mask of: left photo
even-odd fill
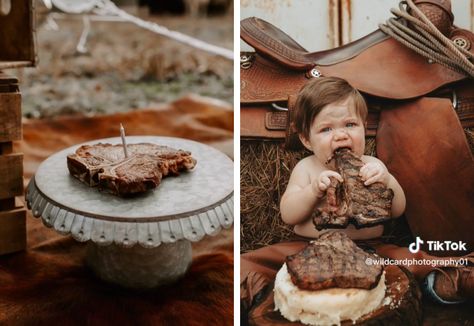
[[[234,325],[233,299],[234,145],[233,1],[80,0],[0,0],[0,324],[8,325]]]

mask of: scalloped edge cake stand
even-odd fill
[[[171,283],[184,276],[192,261],[192,242],[200,241],[205,235],[215,236],[223,228],[230,228],[233,223],[233,162],[224,154],[209,146],[196,142],[179,138],[146,136],[127,137],[128,143],[151,142],[191,151],[198,163],[194,171],[186,173],[177,178],[165,178],[157,189],[135,199],[124,199],[108,194],[100,192],[81,183],[69,174],[66,164],[66,156],[72,153],[82,144],[76,145],[52,155],[42,163],[28,185],[25,196],[28,207],[32,212],[34,217],[41,217],[43,224],[64,235],[70,235],[79,242],[87,242],[86,263],[101,279],[127,288],[142,289],[154,288],[158,286]],[[101,142],[120,143],[120,137],[91,141],[83,144],[91,144]],[[209,193],[204,190],[205,185]]]

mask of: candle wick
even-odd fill
[[[124,151],[125,158],[128,158],[128,153],[126,141],[125,135],[125,131],[123,126],[121,122],[120,125],[120,131],[122,142],[123,147]]]

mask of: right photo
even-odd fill
[[[240,5],[240,199],[240,317],[241,325],[464,325],[474,321],[474,218],[474,1],[424,0],[359,0],[289,1],[241,0]]]

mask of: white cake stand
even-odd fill
[[[106,193],[101,192],[82,183],[70,174],[67,167],[67,155],[74,153],[78,147],[85,144],[108,143],[116,144],[121,142],[120,137],[97,140],[68,148],[51,156],[42,163],[28,185],[26,196],[26,200],[35,217],[40,217],[45,225],[54,228],[59,234],[70,235],[79,242],[88,242],[86,261],[99,277],[109,282],[132,288],[151,288],[172,282],[184,275],[192,260],[191,243],[201,240],[205,235],[216,235],[222,228],[230,228],[233,222],[233,162],[225,155],[212,147],[193,141],[179,138],[144,136],[131,136],[126,138],[128,144],[145,142],[168,146],[189,151],[197,161],[197,165],[192,171],[183,173],[178,177],[171,176],[164,178],[158,188],[133,198],[122,198]]]

